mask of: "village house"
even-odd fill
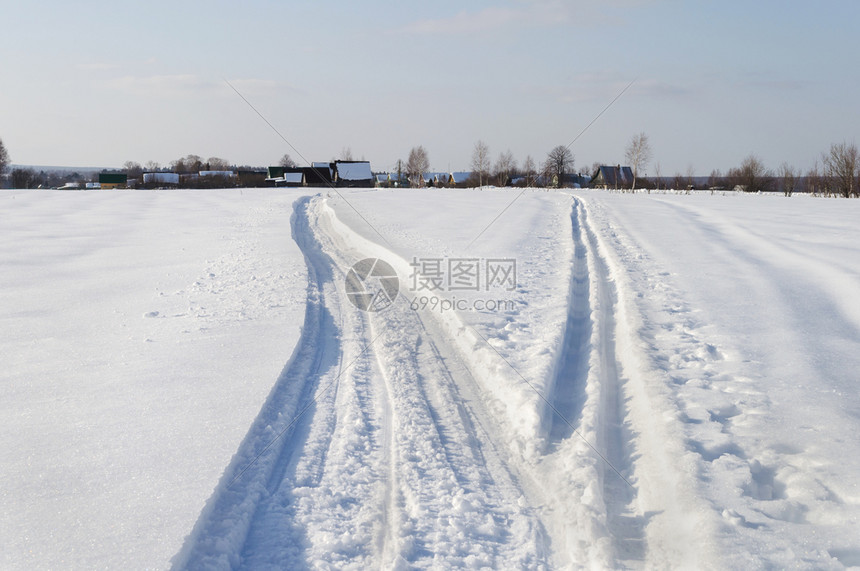
[[[633,184],[634,179],[631,167],[617,165],[619,166],[599,166],[597,171],[591,179],[589,184],[592,188],[611,189],[618,189],[631,188]]]

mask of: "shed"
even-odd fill
[[[101,189],[114,189],[127,186],[128,176],[126,173],[111,173],[103,172],[99,174],[99,178],[98,182]]]

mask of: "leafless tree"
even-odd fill
[[[810,194],[816,196],[822,193],[823,189],[823,186],[821,178],[821,173],[818,160],[815,160],[812,167],[807,172],[805,177],[806,189]]]
[[[10,162],[10,158],[7,150],[1,138],[0,141],[0,174],[4,173]]]
[[[354,160],[353,155],[351,148],[347,146],[342,149],[341,152],[340,160],[347,161],[352,161]]]
[[[204,166],[208,167],[203,170],[224,171],[229,170],[231,166],[228,160],[217,157],[210,157],[206,162]]]
[[[663,183],[660,163],[658,162],[655,167],[655,186],[657,190],[660,190]]]
[[[483,186],[484,182],[488,179],[490,168],[489,147],[482,140],[478,140],[475,144],[472,155],[472,161],[471,166],[473,174],[478,176],[479,186]]]
[[[558,185],[563,185],[564,175],[571,172],[574,167],[574,155],[567,146],[559,145],[552,149],[548,154],[545,163],[545,170],[548,175],[551,183],[554,177]]]
[[[646,166],[651,161],[652,152],[648,138],[646,134],[644,132],[634,135],[626,150],[625,157],[633,172],[633,188],[636,189],[636,179],[639,177],[640,173],[644,175]]]
[[[791,197],[797,188],[800,179],[798,170],[784,161],[780,166],[778,170],[778,174],[781,182],[783,192],[786,197]]]
[[[529,154],[526,158],[523,164],[522,171],[523,175],[525,179],[525,186],[530,187],[535,186],[536,182],[537,174],[537,168],[533,159]]]
[[[726,184],[725,182],[725,178],[722,173],[719,169],[715,169],[711,171],[708,180],[708,188],[712,191],[722,189],[724,189]]]
[[[26,189],[37,188],[45,181],[46,177],[42,174],[37,173],[33,168],[14,168],[11,172],[11,180],[12,188],[19,189]]]
[[[158,172],[160,169],[160,165],[158,162],[154,161],[149,161],[145,164],[145,168],[147,172]]]
[[[516,168],[516,162],[511,151],[510,150],[500,153],[500,154],[495,164],[494,170],[497,180],[497,184],[500,186],[508,186],[511,176],[511,175]]]
[[[179,173],[195,173],[200,171],[203,163],[200,156],[192,154],[190,154],[184,157],[171,162],[171,167],[174,172]]]
[[[849,144],[844,142],[839,144],[832,144],[829,152],[823,155],[824,173],[827,184],[831,192],[847,198],[860,196],[857,181],[860,176],[857,169],[860,164],[860,155],[855,144]]]
[[[406,171],[412,185],[420,187],[424,187],[424,179],[423,174],[429,170],[430,166],[427,152],[422,145],[411,149],[406,164]]]
[[[286,168],[293,168],[297,166],[296,162],[291,158],[289,154],[284,154],[279,161],[278,166]]]
[[[129,178],[136,178],[140,177],[143,172],[143,167],[138,163],[134,161],[128,161],[123,164],[123,169]]]
[[[773,172],[766,168],[763,162],[756,155],[752,154],[744,159],[740,167],[734,168],[729,171],[728,177],[736,187],[740,187],[743,191],[753,193],[769,191],[772,186],[774,177]]]

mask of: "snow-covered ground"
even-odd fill
[[[231,191],[206,192],[0,192],[0,324],[0,356],[0,553],[0,569],[134,569],[167,567],[193,525],[214,486],[292,353],[303,316],[307,273],[301,253],[291,238],[289,222],[297,192]]]
[[[5,568],[580,568],[733,568],[766,567],[834,568],[860,564],[860,397],[854,388],[860,368],[860,202],[797,197],[498,190],[347,190],[317,194],[271,190],[193,192],[4,192],[0,254],[2,375],[0,565]],[[386,280],[390,267],[399,279],[398,299],[380,312],[361,311],[353,288]]]

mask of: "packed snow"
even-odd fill
[[[860,394],[855,390],[860,362],[860,202],[795,196],[490,189],[458,190],[358,190],[263,189],[206,191],[0,192],[4,213],[0,250],[2,383],[0,540],[2,568],[358,568],[842,568],[860,565]],[[368,293],[376,312],[357,308],[357,287],[391,284],[392,271],[400,288],[393,302],[384,286]]]

